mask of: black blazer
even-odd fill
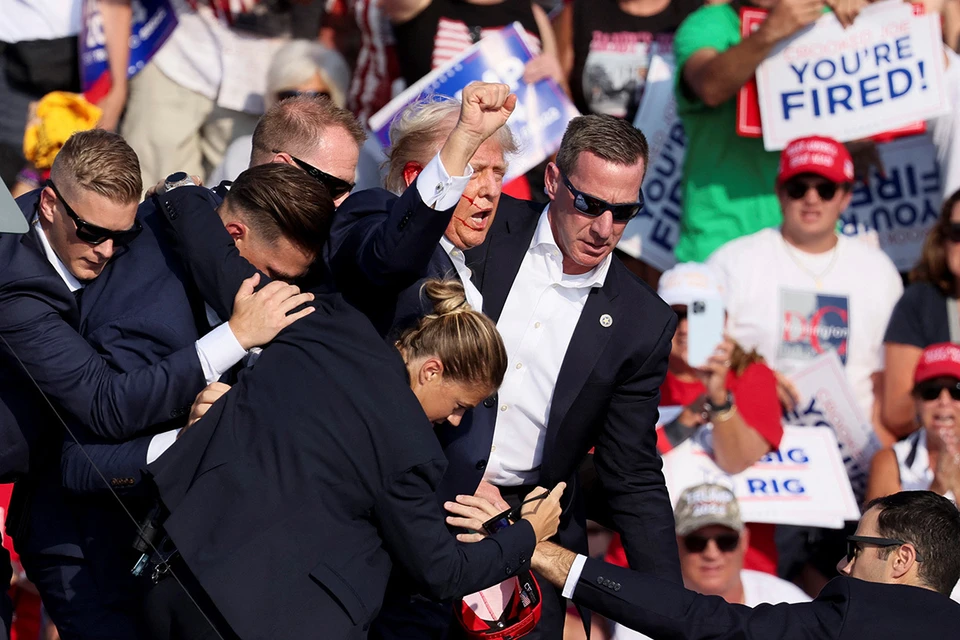
[[[561,481],[568,482],[567,503],[558,538],[565,545],[586,552],[585,521],[576,474],[590,447],[595,447],[595,467],[612,515],[612,524],[622,535],[630,566],[681,583],[673,516],[656,447],[655,425],[658,417],[659,387],[663,381],[677,317],[650,288],[614,257],[603,286],[592,288],[565,355],[552,399],[539,483],[549,487]],[[505,302],[532,239],[544,206],[504,197],[486,242],[468,253],[468,265],[484,298],[484,312],[498,323]],[[444,498],[474,491],[483,476],[493,439],[498,401],[495,395],[471,411],[458,428],[445,425],[437,430],[450,465],[440,490]],[[599,319],[609,313],[612,325],[603,327]]]
[[[420,287],[424,278],[458,278],[457,272],[449,257],[439,244],[455,208],[435,210],[424,204],[414,181],[401,197],[383,189],[371,189],[354,193],[337,209],[325,253],[325,259],[337,289],[345,298],[368,316],[381,336],[398,333],[415,323],[423,314]]]
[[[762,640],[901,640],[905,638],[944,639],[957,637],[960,620],[960,604],[939,593],[917,587],[871,583],[853,578],[837,577],[827,584],[812,603],[761,605],[754,608],[728,603],[718,596],[704,596],[657,578],[588,558],[576,587],[574,601],[606,617],[654,638],[665,640],[718,640],[725,639]]]
[[[285,638],[322,636],[330,638],[362,638],[380,606],[392,563],[397,562],[426,592],[439,599],[461,595],[494,584],[527,567],[535,542],[531,526],[524,521],[495,537],[473,545],[461,545],[447,532],[434,490],[447,465],[430,425],[409,386],[405,368],[397,352],[383,343],[366,318],[338,295],[318,293],[315,312],[280,333],[253,366],[242,371],[236,384],[149,469],[170,514],[164,526],[193,573],[237,634],[244,638]],[[183,187],[162,196],[162,208],[193,271],[211,273],[200,289],[207,300],[217,297],[225,310],[241,280],[254,270],[239,254],[217,216],[205,206],[195,188]]]

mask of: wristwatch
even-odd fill
[[[182,186],[196,186],[193,181],[187,173],[182,171],[171,174],[167,177],[164,183],[164,194]]]
[[[714,405],[708,398],[704,404],[704,410],[709,414],[713,414],[728,411],[733,407],[735,399],[732,393],[728,390],[726,395],[726,399],[724,403],[720,405]]]

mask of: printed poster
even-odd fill
[[[848,296],[825,294],[813,291],[782,289],[780,293],[780,338],[777,356],[777,360],[812,360],[831,351],[835,352],[839,358],[842,366],[846,364],[850,322],[850,308]]]

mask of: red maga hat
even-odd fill
[[[951,377],[960,380],[960,345],[947,342],[930,345],[924,349],[915,371],[914,382],[918,384],[939,377]]]
[[[779,185],[800,174],[814,174],[835,183],[852,183],[854,179],[854,168],[851,156],[843,144],[833,139],[820,136],[812,136],[792,140],[781,153],[777,179]]]

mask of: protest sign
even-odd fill
[[[130,51],[128,66],[128,77],[132,77],[141,70],[166,41],[177,25],[177,19],[169,0],[133,0],[131,33],[129,41]],[[81,76],[83,92],[89,101],[96,103],[110,90],[110,80],[103,22],[96,0],[83,0],[83,16],[79,39]]]
[[[915,15],[911,4],[893,1],[872,4],[863,9],[852,26],[844,29],[832,13],[825,14],[812,26],[781,42],[759,66],[756,72],[764,145],[767,150],[781,150],[791,139],[811,135],[825,135],[845,142],[883,133],[946,113],[949,105],[943,79],[944,68],[939,15]]]
[[[859,500],[863,497],[873,456],[880,448],[880,443],[869,421],[863,416],[836,352],[831,350],[813,359],[807,367],[791,375],[790,379],[799,393],[800,400],[794,412],[784,416],[785,424],[796,426],[829,427],[834,431],[851,486]]]
[[[683,127],[678,117],[674,92],[674,63],[656,54],[651,60],[643,96],[633,124],[646,135],[650,151],[648,167],[643,185],[645,204],[643,210],[629,222],[617,247],[634,258],[640,259],[661,271],[671,268],[676,262],[673,251],[679,235],[681,208],[681,181],[686,142]]]
[[[712,459],[712,432],[708,429],[699,429],[698,434],[663,456],[663,472],[670,497],[674,507],[683,489],[702,483],[717,483],[731,488],[740,503],[743,520],[747,522],[823,527],[838,529],[843,527],[845,521],[857,521],[860,513],[838,451],[836,436],[829,427],[787,427],[778,450],[768,454],[748,469],[736,475],[725,474]]]
[[[850,235],[875,234],[881,248],[891,259],[899,271],[910,271],[919,258],[925,236],[938,219],[942,185],[933,142],[928,135],[904,138],[878,146],[886,176],[882,176],[874,170],[867,185],[857,183],[850,206],[843,214],[841,220],[843,234]]]
[[[485,37],[445,65],[436,69],[403,92],[370,118],[369,126],[383,147],[389,147],[389,128],[394,119],[410,104],[431,95],[439,95],[459,98],[464,87],[472,81],[497,82],[507,84],[518,97],[517,107],[507,123],[520,145],[520,155],[511,158],[505,181],[518,177],[537,165],[557,150],[568,122],[580,114],[554,80],[548,78],[529,85],[522,80],[525,64],[535,57],[519,23],[514,23],[508,27]]]

